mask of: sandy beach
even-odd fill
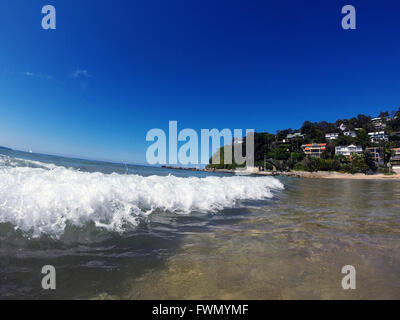
[[[299,178],[320,179],[343,179],[366,180],[400,180],[400,174],[387,175],[385,174],[373,174],[369,175],[361,173],[354,174],[342,173],[338,172],[320,171],[315,172],[299,171],[281,172],[261,171],[256,172],[252,172],[251,174],[259,175],[274,176],[287,176]],[[224,169],[218,169],[213,172],[221,172],[235,174],[243,174],[243,172],[239,171]]]
[[[331,172],[323,171],[313,172],[296,171],[292,172],[284,173],[282,175],[292,176],[296,176],[302,178],[309,178],[332,179],[345,179],[368,180],[400,180],[400,175],[398,174],[389,175],[381,174],[375,174],[367,175],[362,173],[352,174],[343,173],[337,172]]]

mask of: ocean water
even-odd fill
[[[360,298],[373,299],[400,298],[400,183],[395,181],[309,180],[301,179],[245,176],[176,170],[74,159],[13,151],[0,150],[0,299],[351,299]],[[343,291],[341,270],[344,265],[353,265],[357,272],[357,289]],[[56,290],[43,290],[41,269],[45,265],[53,265],[56,270]]]

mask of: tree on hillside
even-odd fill
[[[373,171],[377,170],[376,169],[376,165],[371,153],[369,151],[365,151],[364,154],[365,158],[365,162],[369,169],[371,169]]]
[[[365,129],[362,129],[358,131],[358,134],[356,140],[356,144],[360,146],[364,149],[365,148],[369,145],[370,139],[369,141],[369,137]]]
[[[400,130],[400,116],[395,116],[390,120],[388,121],[387,126],[391,128],[393,132],[399,132]]]
[[[382,110],[379,115],[380,118],[389,118],[389,112],[387,111],[382,112]]]
[[[341,133],[338,138],[334,142],[336,146],[346,146],[357,143],[356,142],[356,138],[349,136],[345,136]]]
[[[305,142],[311,143],[312,142],[324,142],[325,140],[325,133],[320,129],[319,129],[317,125],[309,121],[305,121],[301,129],[301,133],[305,135]]]
[[[254,139],[255,161],[264,161],[264,157],[268,152],[272,150],[273,146],[273,142],[274,143],[276,139],[275,135],[268,133],[255,133],[254,135]],[[244,145],[243,150],[245,150],[245,146]]]
[[[359,128],[359,122],[357,118],[353,117],[354,118],[349,119],[347,125],[348,130],[356,130],[354,129]]]
[[[290,128],[288,129],[282,130],[278,130],[276,134],[276,137],[278,141],[281,141],[286,138],[287,135],[292,133],[294,131]]]
[[[365,157],[362,153],[362,155],[354,155],[352,159],[351,166],[351,173],[366,173],[369,168],[367,164],[366,163]]]
[[[335,154],[335,146],[336,146],[334,142],[332,140],[331,142],[327,144],[326,149],[323,153],[322,157],[326,159],[329,158],[333,158]]]
[[[397,111],[395,110],[396,111],[392,111],[391,116],[393,118],[400,118],[400,106]]]
[[[358,122],[358,126],[359,128],[363,128],[367,133],[373,131],[374,131],[374,127],[371,122],[372,117],[368,116],[361,114],[360,114],[357,116]]]

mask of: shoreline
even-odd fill
[[[169,169],[179,170],[212,172],[232,174],[245,175],[279,176],[285,176],[297,178],[316,179],[339,179],[362,180],[400,180],[400,174],[387,175],[380,173],[368,175],[363,173],[349,174],[351,173],[342,173],[334,171],[319,171],[315,172],[301,171],[277,172],[267,171],[258,171],[248,172],[239,170],[223,169],[204,169],[180,167],[166,166],[162,166],[162,168]]]
[[[299,178],[322,179],[339,179],[362,180],[400,180],[400,175],[396,174],[390,175],[386,175],[381,173],[379,174],[373,174],[369,175],[362,173],[351,174],[349,173],[332,172],[324,171],[311,172],[299,171],[292,171],[294,172],[282,173],[283,176],[294,176]]]
[[[250,174],[256,175],[269,176],[285,176],[298,178],[315,179],[340,179],[363,180],[400,180],[400,174],[386,175],[381,173],[368,175],[367,174],[359,173],[353,174],[336,172],[322,171],[313,172],[301,171],[280,172],[264,171],[257,172],[251,172]],[[222,169],[208,170],[204,169],[204,171],[209,172],[218,172],[234,174],[239,173],[243,173],[242,171],[238,171],[226,169]]]

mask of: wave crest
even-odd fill
[[[211,212],[234,206],[239,200],[254,200],[270,198],[274,195],[270,191],[283,189],[283,185],[279,180],[269,177],[245,177],[241,176],[223,177],[210,176],[205,178],[191,177],[184,178],[172,176],[149,176],[94,173],[83,172],[56,166],[50,169],[26,167],[6,167],[0,167],[0,223],[10,222],[17,228],[27,232],[32,232],[33,236],[37,237],[44,233],[59,236],[63,233],[67,223],[81,226],[89,222],[94,222],[97,226],[117,231],[122,231],[125,224],[137,225],[139,216],[146,216],[156,209],[180,213],[188,213],[192,211]]]

